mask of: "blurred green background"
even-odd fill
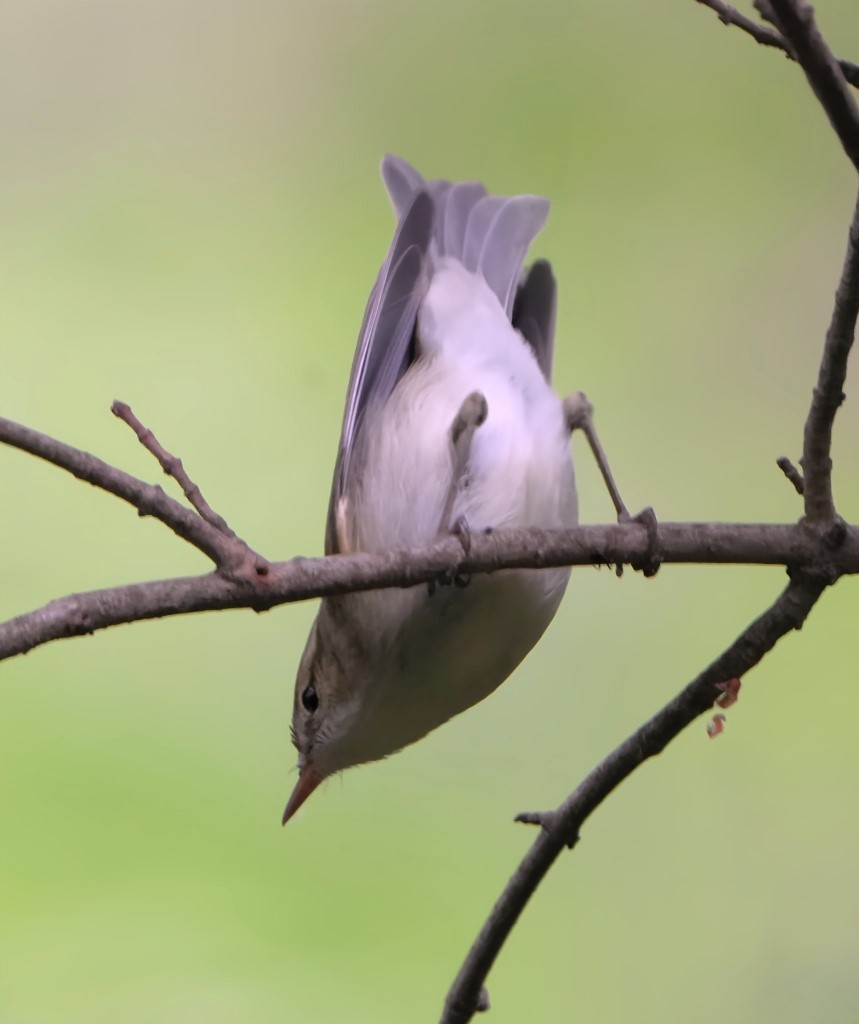
[[[553,214],[537,249],[554,261],[561,289],[555,384],[587,390],[630,506],[653,505],[663,519],[794,520],[801,507],[773,463],[780,453],[796,457],[853,201],[853,175],[798,69],[690,2],[382,3],[166,0],[8,0],[0,51],[0,414],[44,430],[153,480],[156,467],[107,408],[123,398],[185,462],[212,502],[253,545],[272,558],[318,553],[342,402],[363,305],[393,228],[376,167],[384,151],[400,152],[431,176],[480,177],[498,192],[537,191],[553,198]],[[510,822],[516,811],[552,806],[612,747],[713,657],[783,586],[781,570],[668,566],[654,581],[580,568],[552,630],[515,677],[487,702],[400,756],[331,781],[284,832],[278,818],[294,778],[288,733],[293,675],[314,607],[216,614],[127,627],[46,647],[3,665],[0,759],[0,1022],[7,1024],[433,1021],[470,940],[533,835]],[[491,975],[492,1020],[855,1022],[859,1005],[859,821],[856,814],[859,594],[845,579],[748,680],[723,736],[711,743],[702,720],[631,780],[588,822],[581,846],[550,873]],[[204,560],[160,526],[24,454],[0,450],[0,613],[3,619],[73,590],[206,570]],[[834,449],[841,512],[859,520],[859,405],[850,386]],[[838,52],[859,57],[859,9],[848,0],[820,0],[818,16]],[[609,505],[587,455],[580,453],[583,519],[607,520]]]

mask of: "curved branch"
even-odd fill
[[[834,309],[826,336],[818,377],[804,431],[802,464],[804,479],[804,494],[806,517],[811,523],[831,521],[835,516],[831,479],[832,461],[830,456],[833,425],[836,413],[843,401],[848,358],[853,343],[859,309],[859,195],[848,234],[847,249],[835,299]]]
[[[519,816],[519,820],[539,824],[542,830],[501,895],[468,954],[448,994],[441,1024],[467,1024],[477,1010],[486,976],[528,900],[563,849],[577,842],[579,829],[596,807],[645,760],[661,752],[690,722],[710,708],[719,695],[719,685],[748,672],[789,631],[799,628],[822,593],[840,574],[827,559],[827,549],[835,556],[850,533],[838,516],[831,491],[831,442],[834,417],[844,397],[843,386],[859,308],[859,199],[851,223],[846,254],[820,364],[818,381],[804,428],[803,452],[805,523],[810,534],[820,538],[820,560],[812,570],[792,571],[790,584],[769,609],[756,619],[726,650],[668,704],[602,761],[554,812]],[[859,112],[839,67],[815,25],[812,9],[804,0],[767,0],[766,9],[788,42],[786,50],[800,64],[854,166],[859,170]],[[730,12],[729,21],[751,31],[726,4],[700,0],[717,11]],[[799,474],[795,471],[787,474],[797,486]]]
[[[440,1024],[467,1024],[476,1011],[483,983],[497,956],[528,901],[560,853],[577,842],[579,829],[592,812],[643,762],[660,753],[687,725],[711,708],[719,693],[718,684],[749,672],[785,634],[800,627],[827,584],[812,577],[799,576],[793,579],[772,606],[762,614],[712,663],[645,724],[641,726],[596,767],[553,813],[526,816],[541,822],[542,830],[510,879],[471,948],[447,996]]]

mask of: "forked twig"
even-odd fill
[[[151,429],[145,426],[134,413],[128,404],[117,400],[111,404],[111,413],[131,427],[141,444],[156,458],[166,475],[173,477],[177,482],[191,505],[203,519],[225,536],[232,538],[237,536],[222,516],[216,513],[205,500],[199,487],[187,474],[181,459],[168,452],[159,442]]]
[[[722,23],[727,26],[735,26],[745,32],[761,45],[781,50],[790,60],[797,60],[789,44],[777,30],[761,24],[743,14],[733,6],[720,0],[695,0],[715,12]],[[854,87],[859,87],[859,65],[849,60],[839,60],[838,64],[845,79]]]

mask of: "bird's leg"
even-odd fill
[[[575,392],[563,399],[563,409],[567,425],[571,433],[578,428],[584,433],[605,483],[615,509],[619,523],[636,522],[641,524],[646,528],[648,535],[648,549],[644,559],[640,562],[633,563],[633,568],[641,570],[645,576],[654,576],[659,567],[659,559],[657,551],[657,520],[653,509],[648,506],[634,516],[630,515],[613,477],[604,451],[595,428],[593,418],[593,407],[583,392]]]
[[[466,478],[472,439],[476,429],[485,422],[488,411],[486,400],[481,392],[475,390],[465,398],[452,422],[449,432],[451,451],[452,472],[450,482],[443,506],[439,527],[439,535],[455,534],[459,539],[465,555],[469,554],[471,545],[470,532],[467,520],[463,515],[458,516],[455,522],[451,522],[455,503]],[[454,571],[448,580],[441,581],[463,587],[469,583],[469,577]],[[432,582],[428,585],[430,594],[434,592],[435,587]]]
[[[577,429],[582,430],[585,435],[601,473],[616,511],[618,522],[628,522],[631,517],[620,494],[610,469],[607,458],[596,431],[593,420],[593,406],[582,391],[569,394],[563,401],[563,409],[568,429],[571,434]]]
[[[475,390],[465,398],[453,420],[449,432],[451,451],[452,471],[450,483],[443,507],[439,530],[440,535],[453,531],[462,539],[467,533],[467,524],[460,518],[455,524],[451,522],[455,503],[466,476],[472,440],[475,430],[485,422],[488,411],[486,400],[481,392]]]

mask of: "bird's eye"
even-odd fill
[[[315,712],[319,705],[319,698],[315,686],[311,684],[304,689],[301,698],[304,709],[310,713]]]

